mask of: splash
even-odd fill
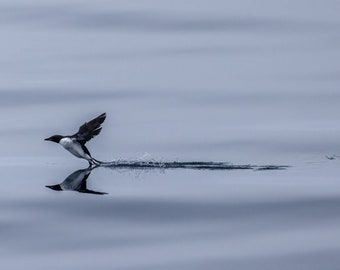
[[[333,160],[340,159],[340,156],[335,154],[334,154],[330,156],[326,156],[327,159],[329,160]]]
[[[183,162],[179,161],[165,162],[150,160],[136,160],[132,161],[126,160],[115,160],[117,161],[105,162],[101,162],[100,166],[105,167],[109,167],[113,169],[185,169],[208,170],[256,170],[260,171],[269,170],[283,170],[288,168],[291,166],[283,165],[249,165],[251,164],[243,165],[238,165],[227,162],[215,162],[209,161],[207,162],[201,161]]]

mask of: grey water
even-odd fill
[[[340,131],[339,119],[340,109],[339,75],[340,71],[340,2],[336,0],[258,1],[183,0],[163,1],[148,0],[144,1],[80,1],[2,0],[0,4],[0,174],[1,184],[0,209],[0,269],[196,269],[338,269],[340,248],[340,183],[339,179]],[[42,140],[54,134],[74,134],[80,125],[103,112],[108,113],[101,134],[87,144],[92,155],[99,160],[117,161],[116,166],[87,169],[87,162],[74,157],[57,145]],[[210,169],[222,164],[225,169]]]

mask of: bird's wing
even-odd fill
[[[81,193],[85,193],[99,195],[103,195],[108,194],[108,193],[96,191],[87,189],[87,179],[91,172],[90,170],[87,175],[84,178],[81,183],[80,187],[77,191]]]
[[[106,113],[104,113],[88,122],[85,123],[81,126],[76,134],[72,135],[72,137],[76,138],[77,141],[83,144],[84,144],[95,136],[99,134],[101,130],[101,126],[100,126],[104,121],[106,117]]]
[[[85,190],[78,190],[78,192],[83,193],[98,195],[104,195],[109,193],[103,192],[95,191],[87,189],[83,189]]]

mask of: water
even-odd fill
[[[337,269],[340,262],[339,173],[340,126],[338,121],[340,96],[339,89],[340,56],[339,37],[339,1],[205,1],[62,1],[5,1],[0,2],[0,83],[0,176],[2,187],[0,202],[0,269],[253,269],[327,269]],[[220,170],[161,168],[150,169],[125,167],[101,168],[86,172],[87,162],[75,158],[57,145],[42,140],[54,134],[74,134],[79,126],[103,112],[108,114],[101,134],[88,143],[88,148],[96,159],[163,164],[222,164],[250,166],[284,165],[284,170]],[[59,192],[46,187],[65,182],[69,191]],[[86,184],[81,180],[89,172]]]

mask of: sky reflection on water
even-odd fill
[[[0,150],[0,174],[2,181],[0,203],[0,269],[7,269],[177,269],[273,269],[279,265],[285,269],[337,269],[339,262],[339,172],[338,159],[328,160],[326,156],[339,155],[340,144],[339,105],[339,37],[340,20],[337,1],[221,1],[215,0],[175,1],[86,1],[5,1],[0,2],[0,33],[2,37],[0,67]],[[74,134],[78,125],[103,111],[108,115],[100,136],[87,144],[91,152],[99,160],[154,160],[162,162],[221,161],[233,164],[275,164],[292,166],[285,170],[140,170],[99,168],[92,171],[80,169],[85,163],[43,141],[49,134]],[[44,186],[60,185],[76,192],[56,192]],[[83,192],[108,193],[104,196],[90,196]]]

